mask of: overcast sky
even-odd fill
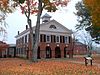
[[[6,42],[10,44],[15,44],[16,42],[15,36],[16,36],[18,31],[23,32],[21,31],[25,30],[25,26],[27,25],[27,21],[25,15],[20,13],[22,12],[20,10],[16,10],[13,14],[9,14],[6,20],[6,21],[8,24],[7,31],[7,35]],[[48,14],[52,16],[52,19],[54,19],[69,29],[75,30],[75,26],[77,23],[77,17],[72,13],[75,12],[75,3],[79,2],[77,1],[82,1],[80,0],[71,0],[71,2],[69,2],[67,7],[56,11],[57,12],[51,13]],[[32,16],[32,25],[35,26],[36,20],[36,16]],[[44,11],[42,15],[46,14],[45,13]]]

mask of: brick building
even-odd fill
[[[88,49],[87,51],[87,45],[84,44],[80,42],[75,42],[74,45],[73,53],[74,55],[78,55],[82,54],[83,55],[87,54]]]
[[[14,44],[9,44],[9,47],[7,49],[7,57],[16,57],[16,45]]]
[[[3,57],[7,56],[5,54],[7,50],[7,49],[9,46],[9,45],[2,41],[0,41],[0,58]]]
[[[39,39],[38,52],[37,57],[40,58],[63,58],[69,56],[67,57],[72,57],[73,55],[72,46],[71,48],[72,44],[72,31],[68,29],[61,24],[55,20],[50,20],[51,16],[46,13],[43,17],[42,15],[42,22],[40,26],[40,35]],[[16,40],[16,56],[21,57],[23,57],[30,58],[32,53],[30,49],[29,51],[29,29],[27,25],[26,26],[26,30],[24,30],[24,31],[20,33],[18,31],[18,35],[15,36]],[[33,28],[33,33],[35,33],[35,25]],[[34,34],[33,35],[34,37]]]

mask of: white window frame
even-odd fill
[[[69,39],[68,41],[68,36],[63,37],[65,38],[65,43],[68,43]],[[66,38],[67,38],[67,39],[66,40]]]
[[[58,34],[56,37],[56,43],[60,43],[60,36]],[[59,41],[57,41],[57,37],[59,37]]]
[[[51,36],[52,35],[46,35],[46,42],[49,43],[51,42]],[[49,40],[48,42],[47,38],[49,36]]]

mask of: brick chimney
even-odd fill
[[[19,32],[18,30],[18,34],[19,36]]]
[[[28,25],[26,25],[26,31],[28,29]]]

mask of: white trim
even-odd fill
[[[65,44],[67,44],[69,40],[68,41],[68,36],[64,36],[65,40]]]
[[[56,38],[56,43],[60,43],[60,35],[57,35]],[[59,37],[59,40],[57,42],[57,37]]]
[[[46,35],[46,43],[50,43],[51,41],[51,35]],[[49,41],[47,40],[47,36],[49,36]]]

